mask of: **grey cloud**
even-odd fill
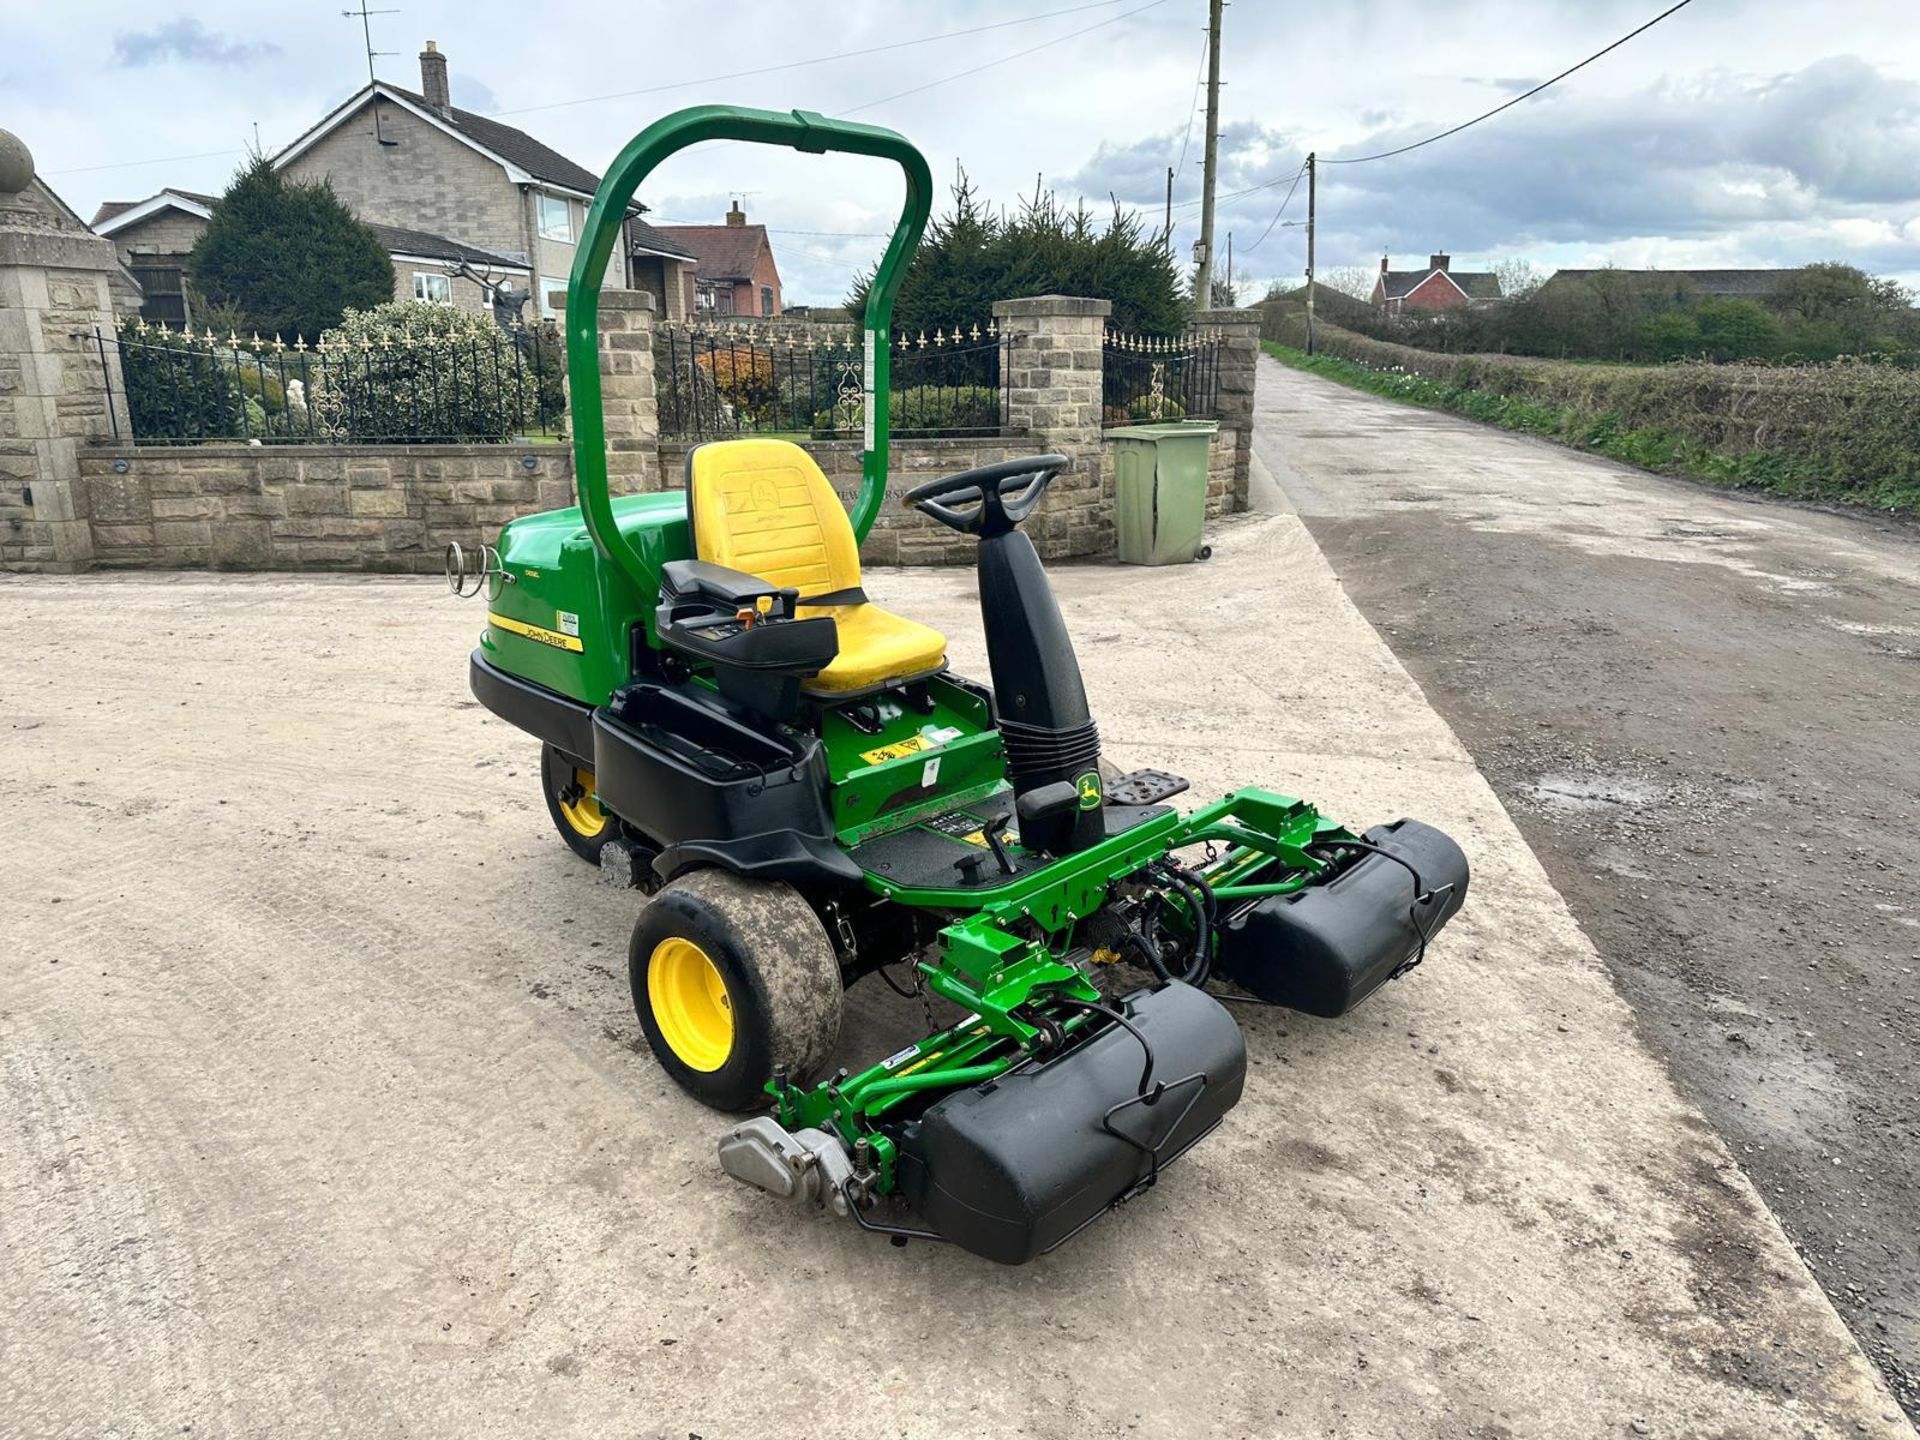
[[[139,68],[170,61],[233,66],[280,53],[280,47],[268,42],[247,42],[227,39],[205,29],[196,18],[182,17],[143,31],[122,32],[113,39],[116,63],[122,67]]]
[[[1329,265],[1445,247],[1462,256],[1553,245],[1601,246],[1631,239],[1715,240],[1732,256],[1809,260],[1793,232],[1853,215],[1903,220],[1920,200],[1920,87],[1850,55],[1821,60],[1788,75],[1758,78],[1713,74],[1688,84],[1661,83],[1623,102],[1557,91],[1440,144],[1393,159],[1356,166],[1325,165],[1320,175],[1320,261]],[[1094,195],[1113,187],[1123,199],[1157,214],[1163,195],[1166,137],[1105,146],[1066,185]],[[1295,135],[1242,124],[1222,131],[1220,191],[1227,193],[1291,173],[1305,148]],[[1222,202],[1218,224],[1248,248],[1272,220],[1286,185]],[[1446,122],[1397,120],[1340,149],[1350,155],[1373,153],[1424,138]],[[1256,272],[1292,271],[1302,248],[1297,231],[1277,229],[1249,262]],[[1862,244],[1859,253],[1884,269],[1920,270],[1916,247]],[[1181,199],[1198,196],[1198,173],[1183,178]],[[1303,195],[1296,195],[1287,218],[1304,216]]]

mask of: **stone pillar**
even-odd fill
[[[120,267],[111,242],[92,235],[76,215],[34,176],[32,157],[18,138],[0,130],[0,563],[11,569],[74,572],[90,568],[93,556],[86,493],[78,465],[82,446],[129,435],[119,371],[109,279]],[[104,365],[96,333],[106,338]]]
[[[1028,431],[1033,451],[1066,453],[1075,463],[1052,482],[1047,501],[1025,527],[1043,557],[1099,553],[1112,547],[1112,501],[1101,431],[1102,407],[1103,332],[1112,303],[1092,298],[1049,295],[994,302],[993,313],[1009,340],[1006,359],[1010,427]]]
[[[601,293],[599,313],[599,340],[609,487],[615,495],[662,489],[658,452],[659,432],[653,334],[655,298],[644,290],[607,289]]]
[[[1219,355],[1217,417],[1222,427],[1235,430],[1230,510],[1243,511],[1249,507],[1249,482],[1255,386],[1262,314],[1256,309],[1216,309],[1199,312],[1194,323],[1198,330],[1219,334],[1221,347]]]

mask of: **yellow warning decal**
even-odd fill
[[[965,835],[958,837],[962,843],[982,849],[989,848],[983,827]],[[1015,841],[1014,831],[1002,829],[1001,838],[1003,845],[1012,846]]]
[[[901,741],[862,753],[860,758],[867,764],[872,765],[914,754],[935,747],[924,737],[917,734]]]
[[[576,636],[568,635],[489,612],[488,619],[490,625],[550,647],[576,653],[584,652],[583,642]]]

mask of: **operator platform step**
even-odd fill
[[[1159,803],[1190,788],[1190,783],[1186,778],[1165,771],[1147,768],[1135,770],[1112,781],[1106,786],[1106,802],[1112,805],[1145,806]]]

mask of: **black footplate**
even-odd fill
[[[1110,805],[1142,806],[1156,804],[1189,789],[1189,781],[1185,778],[1157,769],[1138,769],[1107,783],[1105,794],[1106,803]]]

